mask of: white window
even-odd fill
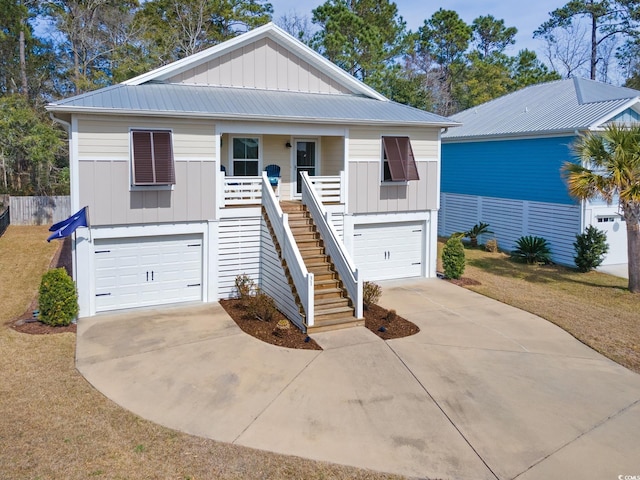
[[[260,139],[257,137],[232,137],[231,151],[233,168],[233,175],[238,176],[260,176]]]
[[[162,130],[131,130],[132,158],[132,182],[134,186],[175,185],[175,176],[174,161],[172,145],[172,135],[170,131]]]
[[[382,164],[383,165],[382,174],[383,182],[395,182],[397,181],[404,182],[412,180],[419,180],[418,172],[409,137],[400,137],[382,136],[383,153]]]

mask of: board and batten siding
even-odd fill
[[[349,133],[349,167],[348,178],[349,212],[354,213],[378,213],[434,210],[438,207],[439,157],[439,129],[435,128],[396,127],[390,128],[378,127],[380,128],[350,128]],[[382,171],[382,136],[409,136],[416,161],[420,180],[399,184],[381,183]]]
[[[179,83],[279,90],[315,93],[350,93],[349,90],[292,52],[268,38],[262,38],[231,52],[222,55],[168,79],[168,83]]]
[[[344,137],[326,136],[321,138],[321,157],[320,162],[321,170],[320,175],[327,176],[338,175],[344,168]]]
[[[497,240],[499,248],[506,251],[512,250],[517,239],[524,235],[541,236],[549,242],[553,261],[565,265],[573,265],[575,235],[580,234],[580,207],[576,205],[569,205],[475,196],[446,193],[442,193],[438,222],[438,236],[449,236],[453,233],[466,231],[479,222],[484,222],[490,225],[489,229],[494,233],[481,236],[479,240],[482,244],[493,237]]]
[[[92,225],[103,225],[193,221],[209,220],[215,217],[215,127],[212,122],[175,119],[163,119],[136,117],[78,117],[78,164],[80,205],[89,205]],[[132,190],[130,184],[130,128],[159,129],[172,129],[172,136],[176,178],[176,183],[171,190]]]
[[[260,269],[261,233],[262,217],[229,218],[221,219],[219,224],[218,241],[218,251],[212,253],[218,255],[218,298],[234,298],[237,294],[235,287],[236,276],[245,274],[252,278],[256,285],[260,285]]]
[[[274,299],[277,307],[287,318],[295,323],[302,329],[304,329],[304,321],[295,299],[274,245],[273,240],[264,220],[264,218],[261,223],[261,240],[260,263],[261,267],[260,276],[260,285],[263,291]]]
[[[570,205],[575,203],[568,194],[566,186],[561,176],[562,163],[574,159],[569,148],[575,136],[545,138],[453,143],[442,140],[442,169],[441,192],[460,194]]]

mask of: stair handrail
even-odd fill
[[[363,318],[363,287],[359,272],[341,240],[330,219],[330,214],[325,208],[318,194],[312,184],[307,172],[301,172],[302,182],[302,203],[306,205],[325,244],[325,250],[332,260],[333,264],[354,304],[356,318]]]
[[[283,212],[272,188],[266,172],[262,172],[262,203],[281,250],[281,255],[287,266],[297,291],[305,313],[307,327],[314,326],[314,274],[308,271],[294,238],[288,222],[288,214]]]

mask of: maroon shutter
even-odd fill
[[[419,176],[415,159],[409,137],[403,137],[406,138],[406,180],[408,181],[415,180],[419,180]]]
[[[133,155],[133,183],[137,185],[154,184],[153,157],[151,137],[151,132],[145,131],[132,131]]]
[[[383,145],[390,171],[392,181],[398,181],[419,180],[418,173],[410,142],[409,137],[382,137]]]
[[[171,132],[163,132],[155,131],[153,134],[153,140],[155,167],[155,183],[160,184],[175,184],[175,179],[174,164],[172,152]]]

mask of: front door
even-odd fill
[[[308,172],[309,176],[316,176],[316,140],[297,140],[295,143],[295,159],[296,181],[296,188],[295,192],[298,197],[301,193],[301,172]]]

